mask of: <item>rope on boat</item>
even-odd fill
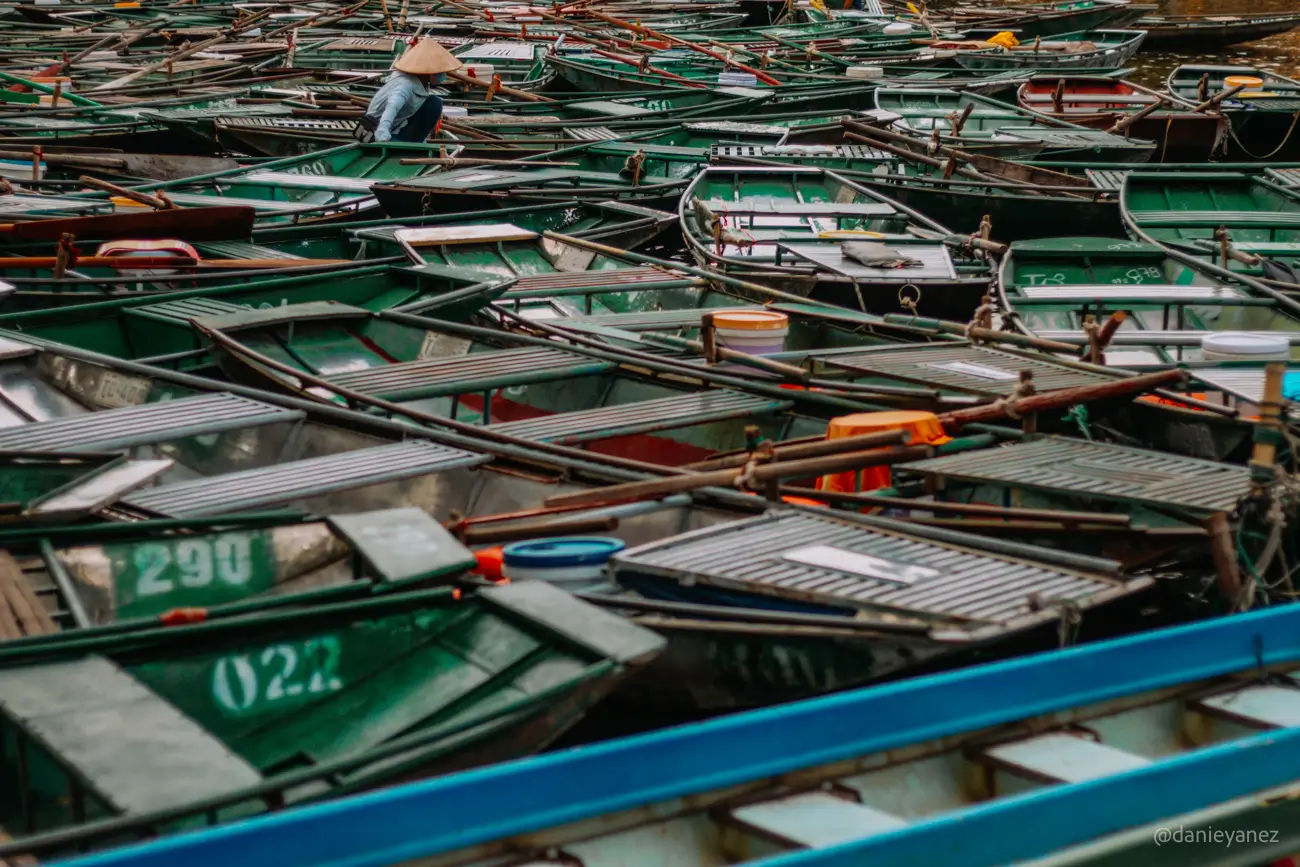
[[[1237,135],[1230,117],[1225,116],[1227,131],[1232,140],[1246,155],[1255,160],[1265,160],[1276,156],[1288,143],[1300,119],[1300,109],[1293,113],[1293,117],[1287,132],[1277,147],[1269,153],[1264,155],[1256,155],[1246,148]]]

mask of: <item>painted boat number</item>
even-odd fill
[[[218,660],[213,670],[212,693],[215,700],[225,710],[235,713],[246,713],[264,710],[271,706],[288,700],[334,693],[342,689],[344,683],[338,674],[341,655],[341,642],[335,636],[321,636],[303,641],[271,645],[258,652],[228,656]]]
[[[138,573],[136,593],[139,597],[156,596],[173,592],[177,587],[198,588],[209,586],[214,579],[231,586],[244,586],[253,576],[252,549],[250,538],[245,534],[224,534],[211,539],[185,539],[173,544],[144,544],[135,546],[133,560]]]
[[[102,407],[115,408],[138,405],[145,401],[153,381],[147,378],[126,376],[110,371],[104,371],[101,376],[93,398]]]

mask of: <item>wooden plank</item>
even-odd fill
[[[487,224],[483,225],[473,225],[399,229],[394,232],[395,239],[412,247],[417,247],[457,244],[532,240],[538,237],[538,233],[509,224]]]
[[[8,552],[0,551],[0,591],[3,595],[6,603],[23,634],[28,636],[49,634],[60,631],[29,586],[18,564]]]

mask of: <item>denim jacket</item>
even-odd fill
[[[411,116],[421,107],[430,94],[417,76],[394,70],[391,76],[375,94],[366,110],[366,116],[376,122],[374,140],[378,142],[390,141],[394,132],[400,130]],[[444,76],[440,75],[434,77],[435,83],[440,82]]]

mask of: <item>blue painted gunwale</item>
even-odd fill
[[[856,691],[521,760],[62,862],[65,867],[303,867],[380,867],[701,792],[1027,718],[1271,664],[1300,660],[1300,605],[1277,608]],[[756,863],[767,867],[878,867],[932,863],[947,856],[965,865],[1001,864],[1048,852],[1300,779],[1300,728],[1267,733],[1167,759],[1138,770],[1080,784],[1058,786],[961,810],[891,832],[825,849],[784,854]]]

